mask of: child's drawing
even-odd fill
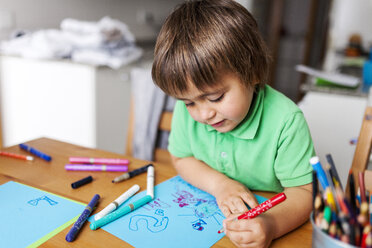
[[[164,211],[161,209],[157,209],[155,212],[155,214],[162,216],[164,216]]]
[[[186,191],[182,190],[178,190],[175,194],[171,194],[177,199],[174,199],[173,202],[175,202],[180,206],[178,207],[182,207],[189,206],[190,204],[192,205],[198,202],[198,201],[202,201],[202,199],[198,199],[194,198],[192,194]]]
[[[39,202],[40,201],[44,201],[44,200],[52,206],[57,204],[59,203],[51,199],[47,196],[44,196],[28,201],[29,204],[33,206],[37,206]]]
[[[166,229],[169,221],[168,217],[162,217],[160,221],[158,218],[152,216],[142,215],[135,215],[131,217],[129,224],[129,229],[133,231],[138,231],[141,224],[143,225],[143,228],[145,228],[151,232],[153,233],[160,232]]]
[[[191,226],[196,230],[201,231],[205,228],[201,225],[207,225],[207,223],[201,219],[199,219],[191,224],[193,225]]]
[[[176,243],[178,248],[187,247],[209,247],[225,235],[216,233],[222,228],[222,221],[225,217],[219,209],[217,204],[215,198],[211,195],[194,187],[186,182],[181,177],[177,176],[155,186],[155,199],[144,206],[126,215],[121,218],[102,227],[103,229],[120,238],[137,248],[146,247],[159,247],[166,248],[174,247]],[[133,196],[125,205],[135,201],[144,196],[146,192],[145,191]]]
[[[169,208],[172,206],[158,198],[155,198],[155,199],[144,206],[143,208],[149,211],[153,211],[152,210],[157,208],[162,209]]]
[[[195,197],[192,193],[184,190],[179,190],[173,195],[176,199],[172,201],[177,203],[179,207],[192,210],[190,214],[183,214],[179,216],[195,216],[196,220],[191,223],[195,230],[201,231],[204,229],[201,225],[201,223],[206,224],[206,222],[202,219],[212,217],[216,222],[217,224],[221,224],[216,215],[219,217],[224,218],[224,217],[220,211],[216,202],[214,199],[207,200]],[[195,228],[195,222],[200,224],[196,224],[201,228]]]
[[[63,197],[32,187],[16,182],[10,181],[0,186],[0,193],[1,205],[0,218],[6,225],[0,225],[0,247],[40,247],[46,241],[63,230],[68,226],[75,222],[85,208],[85,204],[81,204]]]

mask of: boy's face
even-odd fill
[[[251,87],[244,86],[241,82],[239,77],[232,73],[225,73],[216,84],[216,86],[208,88],[203,92],[198,90],[193,84],[189,83],[189,90],[181,95],[176,95],[175,97],[184,101],[189,113],[194,120],[211,126],[219,132],[224,133],[233,130],[246,116],[250,108],[253,96],[254,89]]]

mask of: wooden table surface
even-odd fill
[[[52,157],[52,161],[48,162],[36,157],[34,161],[26,161],[0,156],[0,184],[13,180],[75,200],[82,202],[86,204],[90,201],[94,194],[99,194],[101,198],[98,206],[94,213],[96,213],[101,210],[134,184],[138,184],[141,188],[140,191],[146,189],[146,173],[137,176],[129,180],[114,184],[110,181],[123,172],[96,172],[66,171],[64,167],[70,156],[93,157],[122,158],[126,158],[130,160],[129,171],[138,168],[148,163],[148,161],[139,160],[120,154],[94,149],[87,148],[67,143],[46,138],[40,138],[25,143],[44,152]],[[74,242],[69,243],[65,241],[65,237],[71,226],[65,229],[40,246],[43,247],[133,247],[122,240],[101,229],[94,231],[90,230],[89,226],[87,221]],[[302,226],[273,242],[271,247],[311,247],[311,240],[312,228],[309,221]],[[176,172],[172,166],[166,164],[154,163],[155,167],[155,185],[160,183],[176,175]],[[70,188],[72,183],[88,175],[93,175],[93,182],[76,189]],[[225,247],[234,247],[228,238],[224,237],[212,247],[220,248]],[[22,150],[17,146],[13,146],[2,150],[28,155],[28,153]],[[265,192],[254,192],[267,198],[273,196],[273,194]]]

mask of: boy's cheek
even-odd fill
[[[194,111],[188,110],[189,113],[193,120],[198,121],[196,122],[204,123]]]

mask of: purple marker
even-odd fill
[[[129,164],[129,160],[125,159],[109,158],[99,158],[81,157],[70,157],[69,160],[70,163],[85,164],[93,164],[120,165],[127,165]]]
[[[98,165],[94,164],[90,165],[82,164],[66,164],[65,167],[66,170],[83,171],[117,171],[124,172],[128,171],[128,166],[126,165]]]
[[[74,224],[68,233],[65,238],[67,240],[65,241],[71,242],[75,240],[76,236],[80,230],[82,226],[88,218],[93,211],[94,208],[98,202],[100,198],[100,197],[97,193],[91,200],[82,213],[78,219]]]

